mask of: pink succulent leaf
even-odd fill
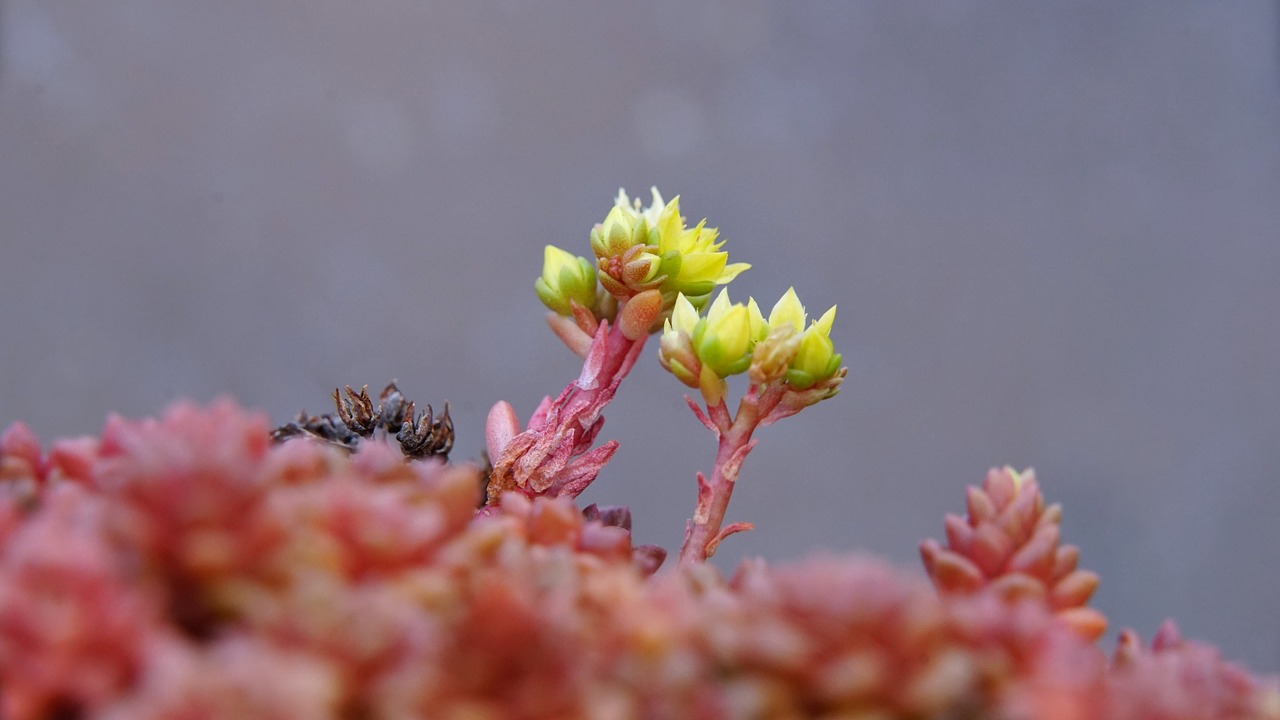
[[[552,494],[559,496],[575,497],[583,491],[596,478],[603,467],[613,455],[619,444],[616,440],[612,440],[573,461],[556,479],[549,487]]]
[[[598,387],[609,350],[609,321],[602,321],[594,337],[584,360],[584,364],[579,377],[575,384],[579,390],[592,390]]]
[[[654,545],[640,545],[633,548],[633,562],[640,571],[643,576],[648,577],[657,572],[667,557],[667,552],[664,548]]]
[[[1152,639],[1152,651],[1158,653],[1180,649],[1185,645],[1180,629],[1172,619],[1166,619],[1161,625]]]
[[[575,323],[583,332],[588,337],[594,337],[599,327],[599,321],[590,309],[582,305],[575,300],[570,299],[570,308],[573,319]]]
[[[555,335],[573,352],[580,357],[586,358],[589,354],[592,342],[592,336],[583,330],[581,326],[572,319],[550,311],[546,316],[548,325]]]
[[[544,396],[530,418],[527,429],[532,430],[541,430],[546,422],[548,412],[549,412],[553,402],[550,396]]]
[[[34,471],[39,471],[41,464],[41,448],[38,438],[28,426],[21,422],[15,422],[0,434],[0,463],[10,458],[23,461]]]
[[[589,450],[603,426],[605,419],[603,416],[598,416],[592,425],[581,432],[575,440],[573,450],[574,454],[580,454]]]
[[[497,458],[501,456],[503,450],[515,436],[521,432],[519,421],[512,406],[507,401],[498,401],[490,410],[486,421],[485,432],[487,452],[490,458]]]

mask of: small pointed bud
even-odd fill
[[[570,315],[572,301],[584,307],[590,307],[596,302],[597,288],[596,272],[593,264],[585,258],[579,257],[551,245],[546,245],[544,252],[544,262],[542,274],[535,282],[535,290],[540,300],[550,309],[560,315]]]
[[[1164,651],[1174,650],[1182,646],[1184,643],[1181,633],[1176,623],[1171,619],[1166,619],[1160,626],[1152,640],[1151,646],[1153,651],[1158,653]]]
[[[633,235],[634,221],[625,214],[621,208],[616,207],[610,211],[602,225],[600,233],[604,251],[603,257],[619,257],[634,244],[632,239]]]
[[[771,330],[766,338],[757,343],[752,352],[752,358],[749,370],[749,377],[753,383],[761,385],[772,382],[786,376],[789,367],[799,349],[801,337],[790,325],[785,324]]]
[[[503,450],[514,436],[521,432],[519,421],[512,406],[507,401],[499,401],[492,406],[487,416],[485,432],[487,450],[489,458],[495,460],[501,456]]]
[[[787,380],[793,387],[803,390],[834,375],[839,368],[842,356],[834,351],[834,347],[828,335],[820,332],[816,323],[802,334],[798,348],[787,374]]]
[[[751,361],[752,339],[751,335],[750,314],[746,306],[729,302],[727,291],[722,291],[710,307],[706,317],[697,325],[692,339],[694,347],[704,368],[710,367],[721,379],[747,370]]]
[[[1112,667],[1117,669],[1130,666],[1139,660],[1145,650],[1137,633],[1130,629],[1124,629],[1119,633],[1116,650],[1112,659]]]
[[[663,334],[660,340],[659,351],[659,361],[663,368],[675,375],[678,380],[689,387],[696,388],[700,387],[700,379],[702,367],[692,346],[689,336],[682,332],[672,331]]]

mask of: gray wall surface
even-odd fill
[[[1114,622],[1150,635],[1165,616],[1261,671],[1280,670],[1280,46],[1276,2],[950,2],[476,3],[297,1],[8,0],[0,6],[0,426],[23,418],[44,438],[96,432],[106,414],[153,415],[174,399],[230,395],[283,421],[301,408],[321,412],[334,385],[399,381],[409,398],[453,404],[460,458],[479,456],[486,408],[506,398],[523,414],[577,375],[577,362],[546,330],[532,287],[547,241],[588,254],[587,235],[620,187],[682,194],[685,214],[721,227],[732,259],[755,264],[732,288],[770,304],[792,283],[812,312],[839,303],[834,338],[852,370],[842,396],[762,432],[729,514],[759,527],[725,543],[717,560],[727,569],[745,554],[785,560],[819,549],[875,552],[914,569],[918,540],[941,535],[941,514],[963,509],[963,489],[993,465],[1035,466],[1049,497],[1065,504],[1065,534],[1104,580],[1095,602]],[[693,502],[695,470],[709,470],[715,445],[682,404],[683,387],[658,367],[655,342],[620,393],[601,437],[622,439],[622,450],[584,500],[632,505],[638,540],[676,548]]]

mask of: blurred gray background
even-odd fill
[[[523,415],[578,374],[577,360],[547,332],[532,286],[548,241],[588,255],[587,230],[604,216],[618,187],[681,194],[686,215],[720,226],[733,260],[755,264],[732,288],[769,306],[792,283],[813,313],[839,303],[834,336],[852,371],[842,396],[762,432],[729,514],[759,527],[726,543],[717,559],[726,568],[746,554],[784,560],[819,549],[875,552],[916,571],[915,548],[992,465],[1035,466],[1049,497],[1065,504],[1065,532],[1104,579],[1096,603],[1114,622],[1150,635],[1165,616],[1259,670],[1280,670],[1280,142],[1280,13],[1275,2],[718,3],[601,4],[296,1],[7,0],[0,12],[0,426],[22,418],[44,438],[96,432],[107,413],[154,414],[174,399],[231,395],[282,422],[299,410],[324,411],[333,386],[398,381],[411,399],[453,403],[460,459],[479,456],[486,408],[508,398]],[[676,548],[693,502],[695,470],[709,470],[715,445],[682,404],[683,387],[658,367],[655,342],[618,396],[603,435],[624,445],[586,500],[632,505],[638,540]]]

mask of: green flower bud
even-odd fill
[[[700,320],[698,313],[689,300],[682,295],[678,295],[675,299],[671,315],[664,323],[664,330],[660,339],[659,356],[660,364],[686,385],[693,388],[699,388],[702,365],[692,344],[692,336]]]
[[[662,367],[671,373],[684,384],[692,388],[698,388],[702,365],[695,352],[690,337],[682,332],[670,335],[664,334],[660,340],[659,351],[659,361]]]
[[[832,377],[839,370],[842,356],[834,351],[834,347],[829,335],[836,310],[835,305],[818,320],[813,323],[801,336],[799,346],[786,374],[788,384],[798,390],[805,390],[817,383]]]
[[[699,321],[692,338],[694,348],[703,366],[722,378],[746,371],[751,361],[752,332],[750,312],[745,305],[730,303],[727,291],[723,291],[712,304],[706,317]]]
[[[560,315],[571,315],[571,300],[588,309],[595,304],[597,292],[595,267],[585,258],[579,257],[548,244],[544,253],[544,264],[542,274],[535,282],[535,291],[542,302],[550,309]]]
[[[603,222],[592,230],[590,237],[592,247],[595,254],[598,258],[606,258],[619,257],[629,249],[636,244],[635,238],[636,220],[625,212],[623,208],[615,207],[608,214]]]

